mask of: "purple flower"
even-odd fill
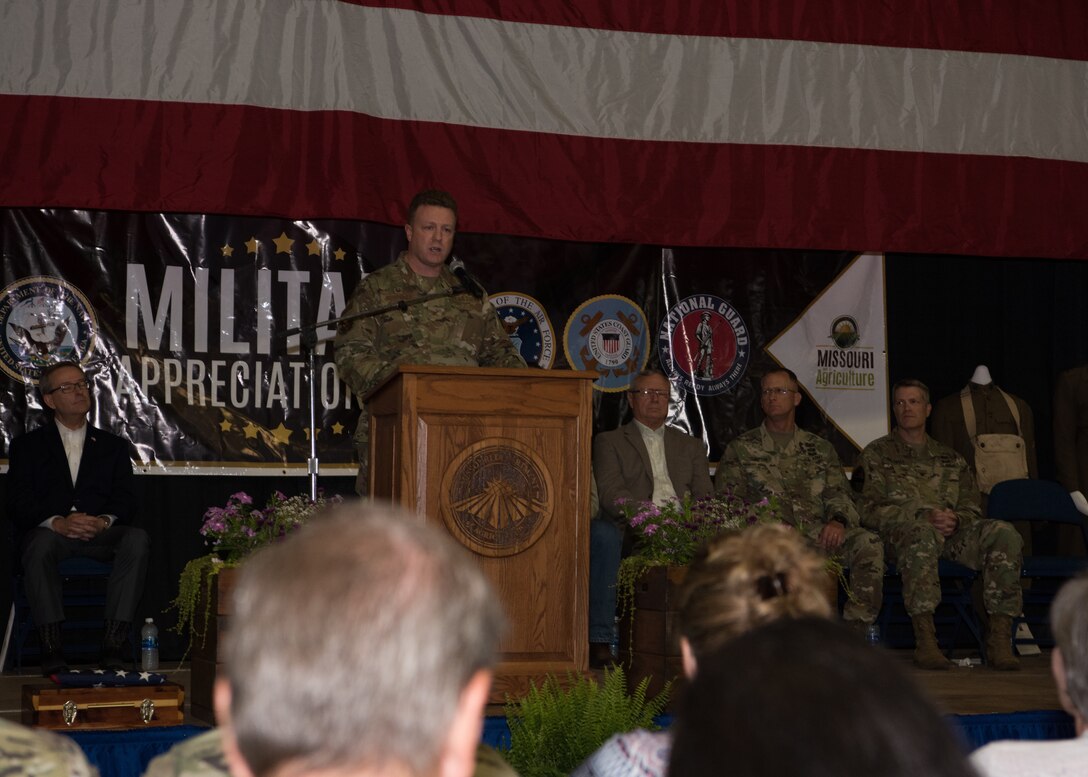
[[[230,497],[230,499],[240,502],[242,504],[252,504],[253,502],[252,498],[247,493],[243,492],[237,492]]]

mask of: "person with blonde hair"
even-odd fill
[[[831,618],[833,610],[827,596],[827,572],[823,557],[808,547],[803,537],[789,525],[760,524],[741,531],[724,534],[710,541],[691,564],[681,590],[677,614],[684,673],[689,680],[696,675],[699,661],[736,637],[758,627],[783,618],[812,617]],[[572,773],[572,777],[662,777],[666,773],[672,741],[670,731],[653,732],[641,729],[613,736]]]

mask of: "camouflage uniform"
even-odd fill
[[[981,518],[978,487],[962,455],[928,437],[919,451],[892,433],[869,444],[861,453],[859,463],[865,473],[860,505],[863,525],[879,533],[885,544],[887,555],[895,561],[902,577],[904,602],[909,615],[932,615],[940,601],[938,558],[948,559],[982,572],[984,605],[987,612],[1015,617],[1023,610],[1020,578],[1022,539],[1011,523]],[[957,530],[945,539],[924,517],[931,508],[952,508],[958,519]]]
[[[223,749],[221,730],[215,728],[174,745],[169,751],[153,759],[142,777],[229,777],[229,771]]]
[[[490,301],[463,295],[434,300],[341,325],[334,342],[336,362],[340,377],[360,400],[383,381],[396,366],[405,364],[463,366],[522,367],[526,364],[504,331]],[[413,272],[406,262],[406,255],[403,251],[395,262],[368,275],[355,290],[343,314],[348,315],[429,294],[446,292],[460,287],[456,277],[444,266],[437,278],[422,277]],[[368,420],[366,408],[362,405],[362,411],[354,438],[360,465],[357,491],[365,493],[367,486],[368,458]]]
[[[186,740],[172,747],[168,752],[153,759],[142,777],[231,777],[223,749],[221,729],[215,728]],[[481,742],[477,747],[474,777],[518,777],[516,772],[497,751]]]
[[[846,530],[844,541],[839,551],[833,556],[849,568],[852,597],[844,607],[844,619],[850,622],[874,623],[881,607],[884,570],[883,547],[875,534],[860,527],[859,520],[839,458],[830,442],[797,427],[791,441],[780,450],[763,424],[738,436],[727,446],[715,476],[716,491],[720,492],[730,489],[737,495],[749,501],[772,497],[777,499],[785,521],[795,527],[814,545],[826,523],[834,519],[841,520]]]
[[[81,749],[72,739],[43,730],[30,729],[5,719],[0,719],[0,774],[32,775],[36,777],[97,777],[99,773],[95,768],[89,765]]]

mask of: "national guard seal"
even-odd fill
[[[564,348],[567,359],[572,369],[597,371],[600,376],[593,384],[594,389],[606,392],[626,391],[645,365],[648,357],[648,328],[644,312],[630,299],[617,295],[605,295],[592,298],[578,307],[567,321],[564,333]]]
[[[744,376],[750,356],[749,334],[745,323],[735,308],[722,298],[710,295],[696,295],[685,298],[670,309],[661,324],[658,335],[658,347],[661,363],[670,380],[687,391],[707,396],[721,394],[731,389]]]
[[[7,374],[19,381],[30,380],[36,383],[43,368],[55,362],[68,360],[83,364],[89,360],[93,353],[98,322],[86,297],[79,289],[63,280],[48,276],[33,276],[18,280],[0,291],[0,365]]]
[[[448,465],[443,476],[440,494],[440,509],[445,523],[452,536],[472,551],[491,557],[509,556],[526,550],[542,536],[550,523],[554,502],[554,490],[549,473],[536,452],[519,441],[496,437],[478,441],[459,453]]]
[[[501,324],[514,345],[528,365],[548,369],[553,365],[555,353],[554,331],[550,320],[540,303],[531,296],[515,292],[506,292],[489,296],[490,301],[495,308]]]

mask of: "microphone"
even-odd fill
[[[477,298],[483,298],[485,294],[484,288],[466,268],[463,262],[455,256],[452,256],[449,263],[449,267],[458,280],[460,284],[464,289]]]

